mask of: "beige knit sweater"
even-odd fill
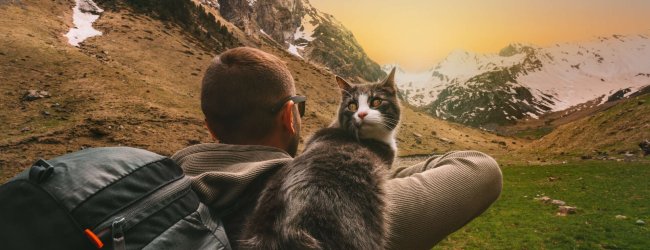
[[[429,249],[438,242],[482,213],[498,198],[502,185],[502,175],[496,161],[488,155],[475,151],[458,151],[439,156],[435,156],[422,163],[409,167],[396,168],[387,184],[391,230],[388,239],[391,249]],[[208,143],[191,146],[176,153],[172,157],[184,170],[186,174],[193,177],[193,187],[203,202],[217,211],[237,210],[223,217],[225,227],[234,248],[238,245],[232,241],[239,232],[243,217],[251,211],[257,196],[265,184],[265,180],[279,168],[291,162],[292,158],[282,150],[270,147],[250,145],[246,146]]]

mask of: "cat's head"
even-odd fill
[[[390,144],[394,147],[394,133],[400,120],[400,107],[397,95],[397,90],[394,78],[395,72],[394,68],[385,80],[378,83],[362,84],[351,84],[340,77],[335,77],[342,92],[342,99],[337,118],[333,125],[350,131],[362,139],[374,139],[386,142]]]

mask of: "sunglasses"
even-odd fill
[[[303,117],[305,112],[306,101],[306,97],[304,96],[290,96],[286,98],[285,98],[280,102],[272,109],[271,108],[271,112],[275,113],[279,111],[284,105],[287,102],[291,100],[295,103],[293,104],[297,104],[300,116],[301,117]]]

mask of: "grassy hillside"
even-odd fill
[[[21,4],[5,4],[0,7],[0,77],[1,87],[0,131],[4,135],[0,141],[0,162],[3,180],[30,164],[39,157],[46,158],[92,146],[125,145],[147,148],[157,152],[168,154],[189,144],[209,139],[200,122],[197,97],[201,72],[216,52],[204,52],[179,26],[172,23],[164,23],[143,15],[136,15],[128,11],[106,11],[95,26],[104,32],[103,36],[91,38],[80,48],[69,46],[64,36],[71,24],[72,1],[21,1]],[[28,90],[48,91],[51,97],[30,101],[22,100]]]
[[[441,242],[435,249],[646,249],[650,244],[650,226],[637,224],[636,220],[642,220],[646,223],[650,222],[650,185],[648,181],[650,170],[647,163],[617,163],[589,161],[576,164],[507,167],[503,169],[504,183],[502,195],[487,212]],[[565,216],[556,215],[558,207],[535,199],[544,196],[565,201],[567,205],[577,207],[576,213]]]
[[[257,46],[286,60],[297,83],[298,92],[309,97],[303,140],[315,131],[331,122],[340,97],[332,73],[293,56],[272,41],[251,39],[225,21],[216,13],[212,13],[228,31],[234,41],[206,42],[184,24],[158,14],[135,10],[124,2],[102,7],[106,10],[94,25],[104,35],[87,39],[79,48],[69,45],[63,35],[71,28],[73,0],[40,1],[31,0],[18,3],[3,2],[0,6],[0,120],[0,132],[4,135],[0,140],[0,183],[40,158],[47,158],[88,147],[125,145],[144,148],[167,155],[192,144],[211,141],[203,126],[203,120],[199,105],[200,82],[203,72],[213,57],[222,51],[222,45],[241,44]],[[523,144],[518,141],[501,138],[481,131],[434,119],[405,108],[402,126],[398,138],[399,154],[426,154],[456,149],[478,149],[500,156]],[[47,91],[50,97],[29,101],[22,99],[29,90]]]
[[[638,145],[642,140],[650,139],[650,94],[647,94],[628,99],[595,114],[561,126],[542,138],[533,142],[530,146],[530,151],[558,155],[581,156],[585,155],[594,156],[607,154],[622,158],[620,155],[626,153],[640,155],[640,149]]]

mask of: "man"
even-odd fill
[[[268,178],[278,169],[290,163],[297,150],[301,125],[301,117],[305,103],[303,98],[296,97],[294,81],[284,62],[272,55],[256,49],[243,47],[226,51],[214,59],[205,74],[202,83],[201,106],[209,132],[220,143],[210,143],[191,146],[176,153],[172,158],[182,166],[186,174],[194,177],[193,187],[203,201],[221,216],[232,247],[237,249],[237,239],[245,216],[252,211],[258,195]],[[482,213],[500,195],[502,176],[497,163],[490,157],[477,151],[460,151],[434,157],[414,166],[394,169],[386,188],[390,206],[389,221],[392,227],[388,239],[391,249],[429,249],[438,242]]]

